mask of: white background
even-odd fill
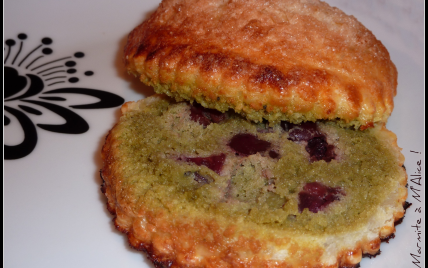
[[[90,124],[89,132],[79,135],[53,133],[38,128],[38,141],[36,149],[27,157],[17,160],[5,160],[4,181],[4,267],[153,267],[142,254],[130,248],[124,235],[115,230],[105,206],[106,200],[100,191],[99,170],[101,166],[100,151],[106,134],[119,117],[118,108],[93,110],[74,110]],[[54,41],[50,46],[54,51],[52,58],[67,56],[82,50],[86,56],[78,61],[78,68],[95,71],[93,77],[83,77],[77,86],[113,92],[123,97],[127,101],[136,100],[152,94],[152,90],[126,74],[122,65],[121,57],[127,34],[157,8],[159,1],[135,0],[117,1],[77,0],[71,1],[45,0],[41,1],[5,0],[4,5],[4,39],[16,39],[18,33],[27,33],[26,48],[35,47],[43,37],[51,37]],[[405,164],[410,175],[416,172],[418,160],[422,160],[422,167],[424,176],[424,14],[424,0],[369,0],[361,1],[331,0],[327,2],[355,16],[381,40],[389,51],[399,73],[398,93],[395,99],[395,107],[387,127],[398,135],[398,143],[406,158]],[[425,207],[415,199],[410,191],[408,201],[414,204],[408,211],[403,224],[397,226],[396,238],[381,244],[382,254],[374,259],[363,259],[360,267],[414,267],[410,253],[417,254],[417,234],[413,226],[420,217],[424,226]],[[55,115],[46,113],[43,117],[29,116],[36,123],[61,123]],[[20,137],[13,131],[5,129],[5,144],[18,141]],[[68,96],[68,104],[83,104],[75,97]],[[422,207],[422,215],[414,211],[417,207]],[[424,188],[409,182],[409,186]]]

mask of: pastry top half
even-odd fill
[[[339,121],[342,125],[364,129],[378,123],[385,123],[393,110],[393,98],[396,94],[397,72],[387,50],[375,36],[352,16],[348,16],[340,10],[320,1],[312,0],[236,0],[232,1],[216,0],[164,0],[154,14],[130,33],[125,50],[125,63],[129,72],[139,77],[142,82],[153,87],[157,93],[165,93],[177,99],[195,101],[209,108],[214,108],[223,112],[230,108],[256,122],[266,119],[273,123],[285,120],[294,123],[324,119]]]
[[[285,122],[270,126],[265,123],[253,123],[230,111],[224,114],[184,102],[176,102],[165,96],[156,95],[137,102],[126,103],[122,108],[122,115],[117,125],[110,131],[102,152],[104,166],[100,172],[104,180],[103,191],[107,196],[109,210],[116,215],[115,226],[127,234],[131,245],[146,252],[157,267],[336,267],[356,267],[363,254],[378,254],[381,240],[395,233],[394,223],[404,216],[403,204],[407,196],[406,184],[407,176],[402,166],[404,158],[397,145],[395,135],[382,126],[359,131],[343,128],[332,122],[305,123],[297,125]]]

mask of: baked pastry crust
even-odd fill
[[[128,72],[138,76],[142,82],[153,87],[157,93],[165,93],[179,100],[196,101],[206,107],[218,109],[223,112],[231,108],[256,122],[266,119],[273,123],[285,120],[295,123],[322,119],[338,120],[344,125],[365,128],[379,122],[385,123],[393,110],[393,98],[396,94],[397,71],[382,43],[375,38],[372,33],[353,17],[323,2],[314,0],[238,0],[234,1],[214,0],[164,0],[153,15],[130,33],[125,50],[125,61]]]
[[[388,169],[397,169],[392,177],[386,178],[387,183],[381,188],[387,188],[393,185],[390,192],[380,200],[372,200],[377,204],[368,220],[362,225],[336,232],[329,231],[316,233],[299,229],[276,228],[274,224],[260,224],[244,217],[231,217],[224,214],[208,213],[206,207],[196,207],[182,202],[186,197],[174,191],[174,186],[169,186],[158,180],[159,176],[171,169],[171,162],[166,158],[152,169],[141,168],[156,160],[154,154],[146,155],[147,151],[141,150],[149,144],[138,145],[140,139],[147,138],[148,133],[141,133],[138,125],[149,121],[163,114],[173,102],[165,97],[157,95],[137,102],[129,102],[123,105],[121,121],[109,132],[102,153],[104,163],[101,173],[104,183],[102,189],[108,200],[108,208],[111,213],[116,215],[114,222],[117,229],[127,234],[130,244],[137,249],[145,251],[157,267],[352,267],[358,264],[363,254],[376,254],[379,250],[381,239],[386,238],[395,232],[394,223],[404,216],[403,205],[407,197],[407,175],[402,167],[404,159],[396,142],[396,136],[381,125],[366,131],[376,138],[395,164]],[[149,138],[147,142],[156,144],[161,142],[163,135]],[[184,117],[181,115],[176,117],[178,128]],[[330,132],[333,141],[341,139]],[[152,114],[141,119],[134,119],[145,114]],[[164,124],[164,119],[154,124]],[[175,151],[173,142],[170,152]],[[146,172],[139,173],[140,168]],[[215,174],[211,174],[218,180]]]

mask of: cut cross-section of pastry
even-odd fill
[[[384,126],[393,109],[393,98],[396,94],[397,72],[384,46],[356,19],[319,0],[164,0],[153,14],[129,34],[124,57],[127,70],[160,94],[137,102],[130,102],[123,105],[121,121],[110,131],[102,152],[104,163],[101,174],[104,181],[102,189],[108,199],[108,209],[114,214],[116,227],[127,234],[131,245],[145,252],[157,267],[357,267],[363,255],[379,254],[380,242],[395,234],[394,222],[400,222],[404,215],[407,176],[403,166],[404,158],[396,142],[396,136]]]
[[[275,123],[284,120],[294,123],[321,120],[337,120],[341,125],[364,129],[378,123],[385,123],[393,110],[393,98],[396,94],[397,72],[386,49],[378,39],[356,19],[323,2],[314,0],[236,0],[232,1],[216,0],[164,0],[153,15],[130,33],[125,50],[125,63],[128,71],[138,77],[146,84],[154,87],[156,92],[168,94],[178,100],[184,99],[200,103],[205,107],[225,112],[230,108],[252,120],[260,122],[264,119]]]
[[[381,240],[395,233],[394,223],[404,216],[403,205],[407,196],[406,184],[407,176],[402,166],[404,159],[397,144],[395,135],[380,125],[361,132],[339,126],[336,122],[323,122],[299,124],[282,123],[272,124],[251,122],[232,111],[221,114],[183,102],[178,102],[165,96],[156,95],[137,102],[128,102],[123,106],[120,121],[109,133],[102,151],[104,164],[101,173],[104,183],[102,189],[108,199],[108,210],[115,215],[115,226],[127,235],[132,246],[146,252],[157,267],[354,267],[360,262],[362,254],[377,254]]]

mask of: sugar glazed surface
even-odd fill
[[[407,196],[406,185],[407,176],[402,166],[404,159],[397,146],[395,134],[380,126],[364,131],[356,131],[340,127],[331,121],[296,125],[283,122],[278,124],[252,123],[231,111],[224,114],[185,102],[176,102],[158,95],[135,103],[125,103],[120,121],[109,133],[103,151],[104,166],[102,170],[103,190],[108,198],[108,209],[115,214],[115,226],[127,234],[131,245],[146,252],[157,267],[350,267],[359,263],[362,253],[374,254],[378,252],[381,238],[389,237],[395,230],[393,223],[404,216],[403,204]]]
[[[261,122],[263,118],[277,123],[281,120],[297,123],[322,119],[339,121],[342,125],[365,129],[379,122],[386,122],[393,109],[393,98],[396,94],[397,72],[385,47],[356,19],[321,1],[309,0],[236,0],[232,1],[216,0],[165,0],[151,17],[131,32],[125,50],[126,69],[146,84],[154,87],[156,92],[167,94],[179,100],[195,100],[207,107],[225,111],[231,108],[253,121]]]

